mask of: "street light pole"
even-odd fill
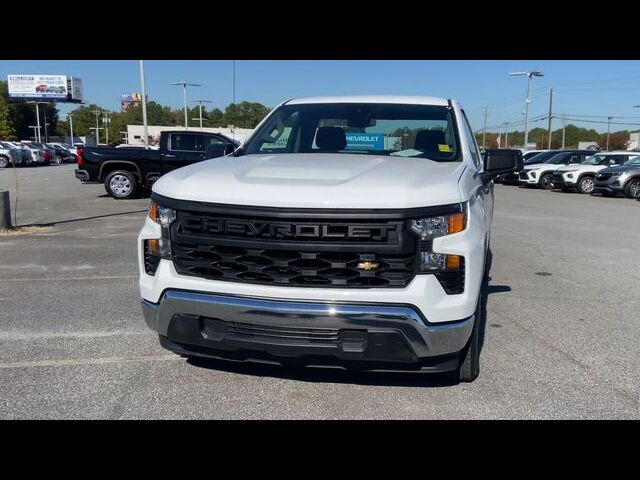
[[[36,115],[37,123],[36,121],[37,130],[35,136],[35,140],[37,143],[41,143],[41,129],[39,111],[39,105],[41,102],[34,101],[30,101],[29,104],[34,104],[36,109]]]
[[[199,120],[200,128],[202,131],[203,127],[203,123],[202,108],[203,103],[212,103],[212,101],[211,100],[201,99],[196,99],[198,100],[193,100],[194,103],[198,103],[199,105]]]
[[[485,107],[484,118],[483,137],[483,150],[487,149],[486,148],[486,133],[487,123],[488,107]]]
[[[140,74],[141,85],[142,103],[143,127],[143,132],[145,149],[149,149],[148,140],[148,129],[147,120],[146,99],[144,65],[144,60],[139,60]],[[128,134],[127,136],[127,143],[128,141]]]
[[[44,120],[44,125],[45,139],[45,143],[48,143],[48,131],[47,126],[48,126],[46,113],[47,109],[47,108],[45,105],[43,114]]]
[[[73,127],[73,123],[72,118],[73,118],[71,114],[67,114],[68,119],[70,127],[70,131],[71,141],[70,143],[72,147],[74,143]]]
[[[550,91],[549,104],[548,125],[548,147],[549,151],[551,149],[552,131],[552,110],[553,92],[553,88],[551,88]]]
[[[40,127],[36,125],[37,126],[30,126],[28,127],[34,129],[34,135],[35,141],[39,143],[38,141],[38,137],[37,133]]]
[[[187,86],[194,86],[199,87],[201,85],[188,82],[184,81],[174,82],[170,85],[182,86],[183,90],[184,112],[185,130],[188,130],[188,124],[187,101]]]
[[[509,73],[509,75],[514,76],[528,76],[527,96],[525,104],[524,137],[524,144],[523,149],[526,153],[528,141],[528,119],[529,107],[531,103],[531,92],[532,78],[535,76],[544,76],[543,72],[537,71],[533,71],[529,72],[519,72]]]

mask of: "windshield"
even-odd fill
[[[524,163],[527,164],[541,163],[543,162],[550,157],[556,154],[558,152],[549,151],[551,152],[544,152],[538,153],[528,158]]]
[[[637,156],[633,157],[625,163],[623,164],[626,166],[630,166],[640,165],[640,156]]]
[[[342,153],[429,158],[438,161],[458,161],[458,150],[454,120],[450,109],[445,106],[384,104],[337,103],[333,104],[294,104],[280,107],[248,141],[245,150],[245,154],[268,153]]]
[[[588,157],[584,163],[586,165],[599,165],[603,163],[606,163],[607,156],[605,155],[593,155],[589,157]]]
[[[549,164],[558,164],[563,163],[563,160],[571,153],[564,152],[562,153],[558,153],[554,155],[547,159],[544,163]]]

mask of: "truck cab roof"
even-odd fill
[[[337,96],[315,97],[295,98],[285,102],[286,105],[305,104],[349,103],[403,104],[418,105],[429,105],[446,106],[449,104],[449,100],[443,98],[424,96],[406,96],[384,95],[357,95],[353,96]]]

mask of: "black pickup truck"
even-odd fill
[[[165,131],[160,134],[160,149],[87,147],[78,149],[75,176],[84,183],[104,183],[107,194],[118,199],[134,198],[141,188],[148,188],[162,175],[172,170],[194,163],[232,153],[240,143],[221,134],[181,130],[179,131]]]

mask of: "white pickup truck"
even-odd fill
[[[522,169],[522,153],[517,150],[490,150],[481,156],[463,108],[452,100],[427,97],[359,96],[293,99],[280,104],[258,126],[250,138],[235,153],[182,168],[165,175],[154,184],[149,214],[138,238],[140,289],[146,323],[159,334],[161,346],[182,355],[275,363],[380,370],[451,372],[459,381],[471,381],[478,376],[493,205],[493,177]]]

